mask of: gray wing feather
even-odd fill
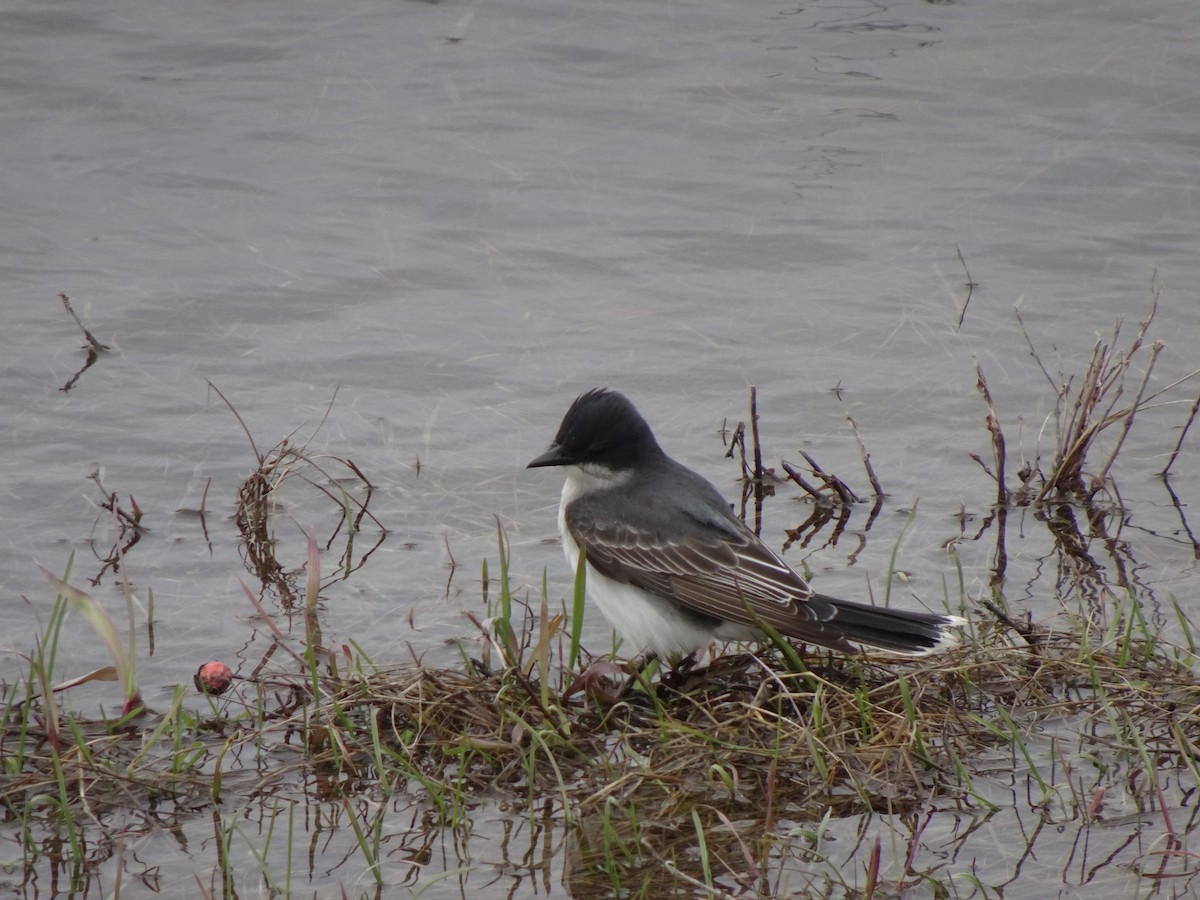
[[[568,505],[565,520],[572,537],[585,551],[587,560],[600,574],[660,595],[704,615],[749,626],[764,622],[785,634],[826,644],[839,637],[835,628],[828,631],[821,624],[837,614],[832,605],[815,596],[810,586],[733,516],[716,520],[703,508],[698,516],[676,510],[669,531],[671,537],[665,538],[652,509],[623,509],[620,522],[601,504],[591,504],[585,496]]]

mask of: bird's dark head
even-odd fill
[[[588,465],[601,466],[614,471],[620,471],[663,454],[649,426],[629,400],[623,394],[603,388],[597,388],[580,395],[569,408],[549,449],[529,463],[528,467],[568,465]]]

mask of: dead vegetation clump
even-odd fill
[[[224,796],[238,771],[289,746],[301,751],[304,769],[342,773],[363,789],[417,797],[451,830],[479,803],[548,804],[573,830],[576,881],[628,869],[660,886],[705,876],[681,851],[697,838],[679,822],[694,822],[732,883],[762,888],[792,832],[805,823],[877,812],[908,817],[932,805],[969,810],[995,803],[997,793],[1023,781],[1047,806],[1102,820],[1104,789],[1140,770],[1139,803],[1159,810],[1162,772],[1174,771],[1195,784],[1200,744],[1200,693],[1194,652],[1157,641],[1131,606],[1101,635],[1081,628],[1020,634],[986,625],[954,651],[915,660],[876,660],[820,654],[796,671],[771,650],[722,656],[677,689],[658,683],[610,706],[572,687],[577,678],[554,653],[547,669],[531,657],[492,672],[484,659],[455,670],[420,666],[372,671],[360,660],[326,654],[306,672],[265,674],[205,717],[190,720],[179,706],[152,721],[74,726],[75,745],[55,750],[40,728],[35,696],[8,704],[1,728],[11,767],[0,800],[11,811],[69,784],[66,807],[83,803],[93,810],[139,797],[188,803]],[[522,647],[559,646],[568,638],[519,602],[512,625]],[[255,791],[289,775],[290,767],[277,765]]]
[[[982,367],[977,367],[977,387],[988,408],[986,424],[993,443],[994,471],[976,454],[971,455],[997,483],[997,505],[1008,506],[1068,502],[1095,509],[1104,496],[1115,502],[1118,496],[1110,472],[1138,415],[1156,405],[1167,394],[1200,373],[1198,369],[1151,390],[1152,372],[1164,345],[1161,340],[1145,343],[1156,314],[1161,288],[1155,278],[1148,311],[1127,347],[1119,347],[1123,322],[1116,322],[1109,335],[1098,335],[1082,374],[1051,374],[1018,311],[1017,317],[1031,355],[1055,395],[1054,408],[1038,435],[1039,441],[1052,423],[1053,458],[1047,470],[1043,470],[1040,451],[1021,462],[1015,487],[1010,487],[1006,479],[1007,445]],[[1198,397],[1182,427],[1179,440],[1160,476],[1166,477],[1200,405]],[[1134,386],[1126,381],[1144,356],[1141,374]]]
[[[296,521],[283,497],[285,485],[300,483],[322,502],[333,506],[332,526],[323,546],[328,551],[339,540],[344,548],[331,577],[342,580],[361,567],[386,538],[386,530],[369,510],[374,487],[352,459],[308,452],[308,444],[323,425],[336,398],[336,391],[321,421],[306,440],[294,445],[290,434],[265,453],[259,450],[250,430],[232,404],[211,381],[209,386],[230,410],[246,435],[257,464],[238,487],[233,518],[241,539],[240,546],[247,568],[259,584],[259,594],[271,592],[286,610],[299,607],[297,584],[308,558],[291,566],[281,562],[276,529],[279,520],[292,522],[295,534],[305,531]],[[363,531],[364,519],[377,529],[370,546],[355,559],[355,539]]]

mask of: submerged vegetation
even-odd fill
[[[245,592],[274,639],[253,672],[196,699],[178,686],[165,712],[146,711],[133,673],[137,647],[125,646],[107,613],[65,573],[48,576],[59,601],[28,657],[28,676],[4,688],[0,736],[3,879],[16,891],[45,896],[106,895],[391,897],[407,893],[604,896],[883,897],[909,890],[928,897],[996,897],[1032,879],[1047,895],[1176,896],[1196,890],[1200,761],[1200,634],[1175,602],[1149,604],[1127,544],[1113,533],[1122,513],[1111,468],[1137,415],[1183,379],[1151,391],[1154,344],[1136,388],[1126,393],[1154,308],[1129,347],[1118,352],[1119,329],[1098,344],[1081,379],[1057,379],[1053,461],[1022,460],[1013,487],[1001,417],[979,371],[994,459],[980,462],[997,486],[997,503],[971,539],[995,534],[990,587],[971,597],[962,578],[943,593],[944,610],[970,618],[959,648],[927,658],[847,657],[789,647],[729,648],[699,669],[664,670],[621,693],[626,667],[580,643],[583,584],[567,600],[512,584],[510,548],[499,527],[496,559],[482,568],[478,643],[463,646],[458,666],[381,666],[354,645],[325,646],[320,629],[320,591],[364,564],[385,533],[369,512],[371,482],[349,459],[318,459],[285,441],[263,454],[238,493],[237,525],[256,590]],[[119,720],[62,715],[55,697],[86,680],[55,684],[66,607],[75,607],[113,652],[114,666],[90,677],[120,679],[127,699]],[[1016,614],[1005,601],[1007,514],[1028,506],[1048,528],[1057,551],[1058,614],[1037,621]],[[814,514],[789,539],[803,543],[822,531],[835,543],[859,498],[808,456],[808,470],[785,463],[782,470],[809,496]],[[273,529],[287,482],[307,495],[288,504],[293,519],[306,502],[331,522],[323,547],[313,531],[295,561],[285,560]],[[143,844],[162,833],[212,861],[186,888],[171,885]],[[750,423],[732,432],[757,522],[768,483],[753,396]],[[123,513],[126,527],[105,567],[121,573],[141,514]],[[272,610],[303,610],[304,640],[291,640],[272,624]],[[878,514],[884,493],[860,438],[864,463]],[[332,574],[321,580],[321,552],[341,547]],[[120,498],[105,491],[104,511],[122,517]],[[1182,534],[1192,535],[1178,503]]]

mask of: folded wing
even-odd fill
[[[587,509],[567,507],[566,523],[573,539],[584,548],[588,562],[601,574],[661,596],[702,615],[751,627],[766,624],[790,637],[843,650],[854,650],[841,629],[832,623],[838,612],[836,604],[815,594],[807,583],[735,518],[698,520],[682,513],[672,523],[669,539],[662,536],[667,529],[652,528],[653,517],[630,516],[627,508],[620,521]]]

